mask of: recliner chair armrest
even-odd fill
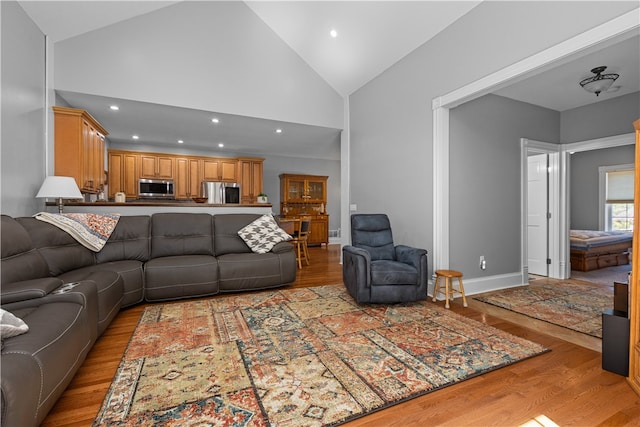
[[[348,287],[350,286],[359,287],[362,292],[362,288],[356,285],[358,284],[363,285],[364,289],[370,287],[371,281],[371,273],[370,269],[371,265],[371,256],[369,252],[364,249],[348,245],[347,245],[342,248],[343,252],[343,280]]]
[[[54,277],[48,277],[44,278],[34,279],[4,284],[2,284],[2,291],[0,297],[0,303],[3,305],[32,299],[41,298],[49,294],[56,289],[60,287],[63,283],[61,279]]]
[[[421,259],[424,255],[425,259],[428,253],[425,249],[421,249],[404,245],[396,245],[395,250],[396,260],[403,263],[411,265],[419,271],[426,266],[426,263],[423,267]]]
[[[343,252],[347,252],[352,254],[358,256],[364,257],[368,265],[369,264],[371,263],[371,256],[369,252],[367,250],[353,246],[349,245],[347,245],[343,247]]]

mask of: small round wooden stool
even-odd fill
[[[453,270],[436,270],[436,277],[433,296],[433,302],[436,302],[438,294],[444,294],[445,298],[445,308],[450,309],[449,300],[453,301],[455,292],[461,295],[463,300],[463,306],[468,307],[464,290],[462,279],[463,274],[461,272]],[[453,288],[452,278],[458,278],[458,289]],[[444,277],[444,291],[440,289],[440,279]]]

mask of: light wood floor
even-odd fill
[[[521,426],[553,426],[549,422],[562,426],[640,426],[640,399],[629,387],[625,378],[601,369],[601,355],[596,341],[590,343],[583,334],[552,330],[546,322],[534,323],[528,318],[494,310],[490,306],[469,299],[470,308],[463,308],[458,298],[452,305],[453,311],[546,346],[553,351],[514,364],[372,414],[349,423],[345,426]],[[122,310],[95,345],[69,387],[44,422],[43,426],[90,426],[100,407],[133,331],[144,308],[145,304]],[[294,287],[302,287],[342,283],[339,244],[320,248],[310,248],[311,266],[301,269]]]

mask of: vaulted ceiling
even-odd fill
[[[346,97],[438,33],[481,2],[477,1],[402,1],[246,1],[247,6],[330,85],[340,94]],[[495,93],[500,95],[559,111],[570,109],[640,90],[640,61],[639,42],[637,36],[605,49],[595,50]],[[20,5],[45,34],[54,42],[60,41],[177,3],[172,1],[19,1]],[[267,129],[271,130],[279,125],[266,120],[237,117],[226,117],[238,125],[223,137],[235,143],[236,151],[258,155],[281,154],[304,157],[339,159],[339,130],[319,127],[298,125],[288,126],[287,135],[275,135],[271,132],[258,145],[247,143]],[[107,103],[122,103],[136,118],[136,127],[145,126],[160,139],[165,138],[173,144],[172,128],[188,129],[199,132],[194,121],[208,112],[74,93],[58,93],[72,106],[89,110],[110,132],[110,141],[129,140],[132,131],[124,116],[102,116],[93,112],[103,109]],[[622,75],[606,97],[585,96],[584,91],[576,89],[579,80],[591,76],[590,68],[608,64],[607,72],[618,72]],[[330,30],[336,30],[337,37],[330,37]],[[300,145],[301,140],[309,141],[309,145]]]

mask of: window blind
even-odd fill
[[[606,203],[633,203],[634,195],[634,169],[629,170],[624,170],[607,172],[606,183]]]

